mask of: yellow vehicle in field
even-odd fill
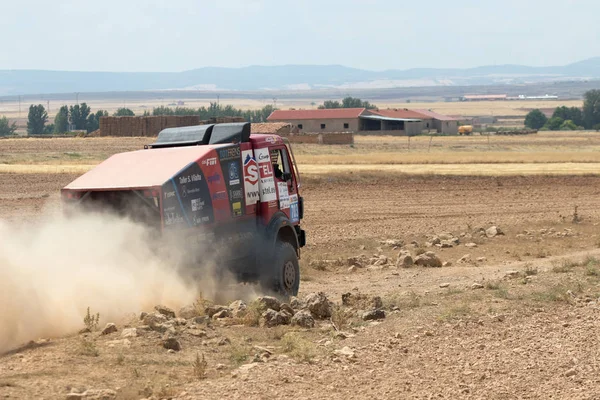
[[[459,127],[458,130],[459,135],[471,135],[473,131],[473,126],[469,125],[463,125]]]

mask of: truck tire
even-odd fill
[[[287,242],[278,241],[275,245],[271,260],[261,280],[264,290],[272,291],[277,295],[283,298],[287,298],[291,296],[297,296],[300,282],[300,272],[297,254],[293,246]]]

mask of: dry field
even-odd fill
[[[200,399],[265,399],[288,397],[346,399],[380,398],[451,399],[600,399],[598,333],[600,306],[600,177],[593,169],[577,176],[578,168],[597,165],[598,134],[562,134],[525,137],[471,138],[434,138],[431,148],[426,137],[412,141],[410,151],[405,138],[360,138],[354,146],[295,146],[297,158],[304,175],[302,191],[307,201],[305,222],[309,244],[303,252],[301,298],[312,292],[324,292],[335,305],[331,319],[318,320],[315,328],[284,327],[256,328],[254,318],[178,321],[173,328],[182,350],[169,353],[163,346],[163,333],[143,329],[138,317],[128,315],[107,322],[115,322],[119,331],[106,335],[91,333],[39,338],[25,346],[0,356],[0,398],[102,398],[92,389],[102,389],[107,398]],[[16,224],[40,219],[58,204],[57,190],[77,176],[76,169],[97,163],[111,153],[139,148],[144,139],[0,140],[0,204],[0,219]],[[446,266],[440,268],[396,267],[399,250],[408,250],[413,257],[432,250]],[[387,317],[377,321],[363,321],[363,312],[372,309],[373,296],[379,296]],[[432,244],[436,236],[458,238],[458,244],[442,248]],[[353,304],[342,304],[343,293],[365,296]],[[559,170],[533,176],[529,171],[553,165]],[[489,237],[480,232],[494,225],[505,234]],[[521,168],[504,177],[494,169],[499,166]],[[123,328],[138,327],[136,337],[121,338]],[[352,258],[362,255],[368,260],[363,266],[351,268]],[[430,166],[455,168],[452,175],[441,175]],[[414,173],[399,173],[390,168],[412,167]],[[75,168],[71,174],[43,168]],[[368,164],[373,170],[358,169]]]

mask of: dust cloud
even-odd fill
[[[147,229],[128,220],[105,214],[91,214],[67,217],[56,215],[36,224],[16,224],[0,221],[0,353],[32,340],[74,333],[84,327],[83,320],[88,306],[92,313],[100,313],[100,323],[116,322],[126,314],[148,309],[160,303],[176,309],[184,305],[193,303],[200,288],[180,275],[180,259],[165,257],[164,242],[152,238]],[[203,284],[213,287],[210,279]]]

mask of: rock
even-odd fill
[[[280,307],[280,311],[284,311],[290,314],[290,315],[294,315],[295,313],[295,312],[292,307],[288,304],[286,303],[282,303]]]
[[[231,344],[231,342],[229,338],[225,337],[223,338],[221,338],[217,343],[218,346],[224,346],[230,344]]]
[[[260,318],[259,325],[262,327],[273,327],[281,325],[287,325],[291,323],[292,315],[286,311],[276,311],[272,309],[269,309],[263,313]]]
[[[483,262],[487,261],[487,258],[485,257],[479,257],[478,259],[477,257],[477,262]]]
[[[347,271],[349,272],[347,273],[353,273],[357,271],[357,267],[356,266],[352,266],[350,267],[349,267]]]
[[[297,312],[293,317],[292,316],[291,323],[292,325],[297,326],[304,328],[313,328],[315,325],[315,321],[312,315],[309,311],[305,310]]]
[[[173,318],[177,317],[176,316],[175,312],[171,309],[165,306],[160,305],[156,305],[158,306],[155,306],[155,310],[169,319]]]
[[[85,334],[90,333],[92,332],[90,328],[86,327],[82,329],[77,333],[81,334]]]
[[[375,266],[383,266],[388,264],[388,257],[384,255],[382,255],[372,264]]]
[[[305,297],[304,301],[308,309],[312,313],[313,317],[322,319],[331,317],[332,313],[331,307],[331,303],[323,292],[317,293],[310,293]]]
[[[336,350],[335,349],[334,354],[341,356],[342,356],[349,358],[356,358],[356,356],[354,350],[353,350],[347,346],[346,346],[341,349]]]
[[[205,314],[210,318],[211,318],[216,314],[224,310],[230,311],[228,307],[223,305],[213,305],[205,308]]]
[[[576,375],[577,373],[578,372],[574,369],[568,369],[570,370],[566,371],[565,375],[566,377],[570,377]]]
[[[292,296],[289,301],[290,306],[295,310],[298,310],[304,308],[304,306],[303,302],[296,297]]]
[[[492,226],[485,230],[485,235],[489,238],[493,238],[499,235],[504,235],[504,233],[499,228],[495,226]]]
[[[230,318],[232,317],[232,313],[230,309],[226,308],[212,315],[212,319],[217,320],[217,319]]]
[[[409,251],[404,250],[399,253],[396,265],[397,268],[408,268],[414,265],[414,261]]]
[[[439,237],[435,237],[428,243],[431,243],[431,245],[436,245],[441,244],[441,239]]]
[[[216,370],[222,370],[226,369],[226,366],[223,364],[217,364],[215,367]]]
[[[109,389],[90,389],[82,393],[69,393],[66,398],[68,400],[82,399],[89,400],[110,400],[115,399],[117,395],[116,391]]]
[[[362,314],[362,319],[365,321],[377,320],[384,319],[386,316],[385,311],[380,309],[376,309],[374,310],[368,311]]]
[[[476,248],[477,246],[477,244],[472,242],[470,243],[468,243],[464,245],[465,247],[470,248]]]
[[[506,270],[505,277],[512,278],[518,277],[520,273],[516,270],[509,270],[511,271],[507,271]]]
[[[244,301],[240,300],[239,300],[232,302],[229,306],[229,308],[233,317],[238,318],[244,317],[247,313],[247,305]]]
[[[437,246],[441,248],[450,248],[454,247],[454,243],[450,241],[446,240],[442,241],[440,241],[442,242],[436,245]]]
[[[479,283],[474,283],[471,285],[471,289],[475,290],[476,289],[483,289],[484,287],[485,286]]]
[[[427,267],[441,268],[442,267],[442,263],[440,259],[438,258],[434,252],[429,251],[416,257],[414,261],[416,265]]]
[[[121,334],[121,337],[126,338],[136,337],[138,336],[137,329],[135,328],[128,328],[123,330]]]
[[[456,262],[459,263],[467,263],[469,262],[471,257],[470,254],[465,254]]]
[[[402,240],[398,240],[390,239],[392,240],[387,240],[379,242],[383,245],[385,245],[391,247],[401,247],[404,245],[404,241]]]
[[[452,266],[452,262],[448,261],[447,262],[443,262],[442,265],[443,269],[444,268]]]
[[[279,311],[281,303],[280,302],[277,298],[270,296],[261,296],[263,297],[259,297],[256,301],[260,310],[263,311],[267,311],[265,310],[271,309],[275,311]]]
[[[163,324],[167,322],[167,318],[163,315],[158,313],[149,313],[144,316],[142,320],[143,325],[146,325],[150,327],[150,329],[155,330],[156,327]]]
[[[438,286],[441,288],[447,288],[451,285],[448,283],[442,283]]]
[[[363,257],[357,256],[353,257],[349,257],[347,260],[347,265],[351,267],[353,267],[352,266],[361,268],[364,267],[365,264],[362,258]]]
[[[114,340],[106,342],[107,346],[110,347],[120,346],[128,348],[131,347],[131,341],[130,341],[127,339],[123,339],[121,340]]]
[[[205,330],[197,329],[190,329],[185,332],[193,336],[198,337],[206,337],[207,335],[206,331]]]
[[[102,331],[102,335],[106,335],[117,332],[118,330],[115,324],[113,323],[107,323],[105,327]]]
[[[162,344],[164,348],[170,350],[179,351],[181,350],[181,346],[178,340],[174,338],[168,338],[164,340]]]
[[[180,308],[179,312],[179,316],[182,318],[187,319],[192,319],[198,316],[199,315],[198,311],[195,306],[191,305],[190,305]]]

